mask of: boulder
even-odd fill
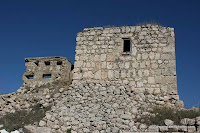
[[[158,126],[154,125],[151,125],[150,127],[149,125],[148,132],[159,132],[159,130]]]
[[[169,119],[165,119],[164,122],[166,126],[170,126],[174,125],[174,122],[173,121]]]
[[[140,124],[139,128],[141,131],[145,131],[147,129],[147,125],[143,124]]]
[[[187,127],[187,125],[191,126],[195,124],[195,119],[193,119],[185,118],[180,121],[180,122],[182,125],[186,125]]]
[[[199,116],[195,118],[196,122],[196,123],[199,127],[200,123],[200,116]]]

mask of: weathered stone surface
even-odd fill
[[[66,58],[64,57],[37,57],[35,58],[25,58],[26,71],[23,76],[23,82],[24,80],[23,86],[30,86],[28,87],[40,86],[46,84],[50,82],[53,82],[57,80],[61,80],[65,81],[70,80],[71,74],[72,63]],[[81,66],[82,64],[78,65]],[[79,64],[78,61],[77,64]]]
[[[39,127],[40,125],[41,127],[46,125],[46,122],[44,121],[40,121],[39,123]]]
[[[159,131],[162,132],[168,132],[168,126],[159,126]]]
[[[143,124],[142,123],[139,127],[139,128],[141,131],[145,131],[147,129],[147,125]]]
[[[191,126],[195,124],[195,119],[183,118],[185,119],[183,119],[179,122],[183,125],[187,125]]]
[[[188,127],[188,132],[191,133],[197,132],[196,131],[196,127],[194,126],[188,126],[187,129]]]
[[[187,132],[188,130],[187,126],[178,126],[178,130],[182,132]]]
[[[166,119],[165,118],[164,122],[166,126],[170,126],[174,125],[174,122],[172,120]]]
[[[159,130],[158,126],[154,125],[152,125],[148,127],[148,132],[159,132]]]
[[[200,116],[199,116],[195,118],[196,120],[196,124],[199,125],[200,125]]]
[[[75,71],[73,81],[77,80],[79,81],[83,80],[88,81],[106,81],[114,81],[125,82],[135,81],[135,89],[145,88],[149,88],[156,85],[159,87],[152,87],[153,89],[156,88],[155,94],[159,95],[163,93],[163,91],[157,91],[161,90],[161,86],[166,86],[165,90],[167,91],[172,88],[170,84],[176,84],[176,75],[175,56],[174,31],[171,31],[172,28],[165,27],[156,25],[149,25],[148,27],[142,26],[125,26],[121,27],[97,28],[89,28],[78,34],[77,39],[76,52]],[[130,41],[131,48],[128,52],[124,52],[123,46],[125,39]],[[170,93],[177,94],[177,89],[173,89],[173,92],[167,92]],[[163,32],[155,32],[154,28],[159,30],[157,31],[165,31]],[[90,74],[87,74],[89,70]],[[176,106],[179,106],[178,102]]]
[[[51,128],[45,127],[39,127],[33,126],[29,125],[31,126],[25,126],[25,129],[29,130],[31,133],[51,133]]]
[[[168,126],[169,133],[170,132],[178,132],[179,130],[179,126],[173,125],[172,126]]]

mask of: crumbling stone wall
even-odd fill
[[[24,81],[23,85],[25,86],[29,86],[42,85],[47,83],[56,81],[57,80],[62,81],[66,81],[70,80],[71,76],[71,70],[73,65],[72,64],[67,58],[63,57],[38,57],[34,58],[25,58],[26,71],[23,76],[23,81]]]
[[[76,43],[76,51],[74,73],[75,71],[73,79],[75,81],[73,82],[82,80],[91,81],[116,81],[128,84],[132,86],[132,90],[136,89],[154,91],[160,92],[164,94],[169,93],[177,94],[176,73],[175,46],[174,28],[160,26],[158,25],[143,25],[141,26],[130,26],[116,27],[104,28],[100,27],[90,28],[86,28],[81,32],[77,34]],[[128,40],[130,44],[130,50],[127,50],[126,44],[126,40]]]
[[[46,127],[50,128],[52,133],[59,133],[66,132],[70,127],[74,133],[89,133],[93,132],[95,133],[104,132],[108,133],[112,132],[114,133],[123,132],[127,132],[144,131],[140,129],[141,122],[135,122],[143,116],[147,115],[151,115],[150,111],[156,106],[174,108],[172,107],[183,108],[182,103],[177,95],[163,95],[156,93],[156,92],[152,94],[148,92],[144,93],[139,90],[130,91],[130,86],[122,83],[116,82],[112,82],[106,81],[101,83],[97,83],[88,81],[81,81],[79,82],[73,82],[72,84],[66,92],[64,92],[62,98],[59,103],[52,107],[51,111],[46,112],[46,116],[39,123],[39,127]],[[145,124],[145,130],[147,129]]]

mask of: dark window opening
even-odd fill
[[[35,62],[34,63],[38,66],[39,66],[39,62],[37,61]]]
[[[25,76],[29,79],[34,79],[34,75],[27,75]]]
[[[71,72],[74,68],[74,65],[71,65]]]
[[[131,52],[131,45],[130,40],[131,39],[125,38],[123,40],[123,52]]]
[[[45,61],[45,63],[44,61],[45,65],[50,65],[50,61]]]
[[[47,79],[50,78],[51,78],[51,74],[43,74],[43,78]]]
[[[57,61],[57,65],[62,65],[62,61]]]
[[[59,57],[54,57],[57,58],[61,58]]]

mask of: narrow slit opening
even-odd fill
[[[47,79],[51,78],[51,74],[43,74],[43,78],[46,79]]]
[[[62,61],[57,61],[57,65],[62,65]]]
[[[26,75],[26,78],[29,79],[34,79],[34,75]]]
[[[45,63],[44,61],[45,65],[48,65],[46,66],[50,65],[50,61],[45,61]]]

